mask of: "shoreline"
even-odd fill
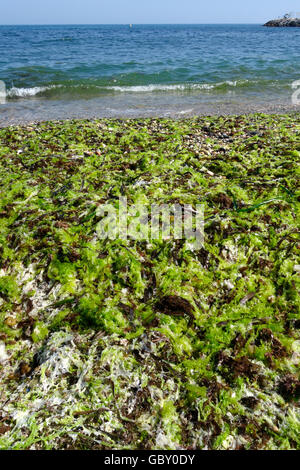
[[[27,107],[27,116],[24,110],[13,109],[10,113],[9,107],[0,104],[0,128],[15,126],[24,126],[32,124],[36,125],[40,123],[53,121],[86,120],[118,119],[122,120],[149,119],[169,119],[180,120],[208,116],[212,117],[231,116],[250,116],[255,114],[278,115],[293,115],[300,112],[300,105],[295,105],[284,103],[260,104],[219,103],[198,105],[192,107],[188,105],[179,109],[161,112],[145,111],[140,111],[134,108],[123,112],[118,110],[108,112],[104,110],[92,114],[90,111],[82,112],[72,112],[72,108],[75,109],[76,105],[68,103],[66,110],[62,113],[54,109],[51,113],[45,103],[42,108],[35,111],[36,103],[33,103],[31,109],[28,102]],[[18,112],[24,116],[15,117]]]

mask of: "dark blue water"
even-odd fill
[[[5,82],[7,90],[7,103],[0,108],[0,117],[14,114],[45,114],[45,118],[69,114],[86,115],[119,115],[195,113],[211,108],[267,108],[291,104],[292,83],[300,78],[300,28],[268,28],[258,25],[138,25],[95,26],[0,26],[0,79]]]

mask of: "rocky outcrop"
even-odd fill
[[[300,18],[283,18],[281,19],[272,20],[268,22],[263,26],[270,27],[300,27]]]

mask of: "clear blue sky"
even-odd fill
[[[90,24],[167,23],[261,23],[279,16],[287,12],[300,12],[300,0],[253,0],[247,1],[237,0],[99,0],[3,0],[0,10],[0,24]]]

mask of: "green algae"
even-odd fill
[[[296,449],[300,447],[299,378],[299,183],[300,121],[298,115],[275,116],[253,115],[232,117],[204,117],[178,121],[163,119],[49,122],[0,130],[0,449]],[[205,204],[205,240],[202,249],[192,250],[188,240],[102,240],[97,237],[98,209],[100,204],[108,203],[117,208],[120,196],[127,197],[128,204]],[[177,315],[157,306],[171,297],[187,301],[193,313]]]

